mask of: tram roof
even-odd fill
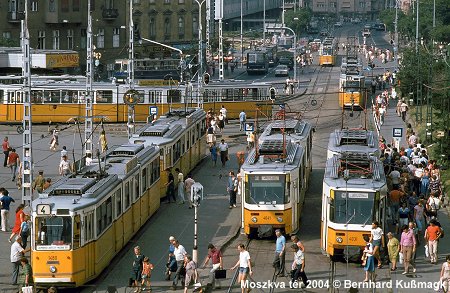
[[[364,146],[370,148],[377,148],[377,137],[374,131],[363,129],[337,129],[331,133],[329,141],[328,148],[338,148],[346,145],[357,146]]]
[[[203,89],[221,89],[221,88],[225,89],[246,88],[272,87],[272,83],[268,82],[264,82],[258,81],[251,82],[242,80],[228,80],[224,81],[213,81],[208,84],[203,86]]]
[[[327,160],[324,177],[324,181],[328,186],[336,188],[343,188],[380,189],[387,184],[382,163],[377,157],[371,156],[365,153],[343,152],[342,153],[333,155],[334,156]],[[344,178],[345,174],[345,170],[348,170],[348,178]]]
[[[260,141],[267,139],[278,139],[282,138],[283,134],[283,129],[286,136],[286,140],[290,140],[294,142],[304,141],[310,134],[312,127],[311,123],[304,120],[294,119],[287,119],[285,120],[275,120],[268,125],[264,130],[260,136]]]
[[[144,126],[135,133],[130,139],[130,143],[144,143],[144,145],[163,145],[171,142],[180,136],[184,131],[187,128],[194,122],[198,121],[206,117],[206,114],[204,110],[199,108],[190,108],[184,109],[173,109],[157,120]]]
[[[247,157],[246,160],[241,168],[244,172],[250,173],[259,171],[264,172],[272,171],[275,172],[288,172],[300,167],[304,153],[303,147],[295,143],[288,141],[285,143],[286,151],[286,158],[282,159],[283,149],[283,142],[278,139],[273,139],[271,140],[267,140],[261,145],[258,158],[256,155],[256,151],[254,148]]]

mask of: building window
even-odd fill
[[[149,34],[151,38],[152,36],[152,38],[156,36],[156,23],[155,18],[151,17],[153,18],[150,18],[149,25]]]
[[[113,9],[114,7],[114,0],[106,0],[106,8],[109,9]]]
[[[319,3],[317,3],[317,7],[320,8],[325,8],[325,3],[321,2]]]
[[[337,3],[335,2],[331,2],[330,5],[330,7],[335,8],[337,7]]]
[[[81,29],[80,36],[80,48],[82,49],[86,49],[87,43],[87,30],[85,29]]]
[[[359,2],[360,9],[361,8],[365,8],[365,2]]]
[[[11,39],[11,32],[7,31],[2,33],[2,37],[5,39]]]
[[[59,36],[60,38],[59,30],[53,30],[53,49],[55,50],[59,50],[60,48],[60,41]]]
[[[61,11],[64,12],[69,12],[69,0],[62,0],[61,3]]]
[[[73,49],[74,41],[74,31],[72,29],[68,29],[67,32],[67,49],[73,50],[71,49]]]
[[[99,48],[103,48],[105,47],[104,40],[104,29],[100,28],[98,31],[97,40],[97,47]]]
[[[183,16],[179,16],[178,19],[178,34],[180,38],[181,39],[182,39],[185,33],[184,28],[185,27],[184,22],[184,18]]]
[[[192,17],[192,26],[193,34],[194,36],[198,36],[198,18],[196,15]]]
[[[113,46],[114,48],[118,48],[120,45],[120,28],[113,28]]]
[[[37,48],[40,49],[45,49],[45,31],[39,31],[38,34],[38,43]]]
[[[171,27],[170,26],[170,18],[168,17],[166,17],[164,23],[164,34],[166,39],[170,38]]]
[[[9,0],[8,11],[9,12],[17,12],[18,10],[18,0]]]
[[[38,10],[38,1],[34,0],[36,1],[32,1],[31,4],[31,11],[33,12],[37,12]]]
[[[80,0],[73,0],[72,5],[73,11],[80,11]]]
[[[49,0],[49,12],[55,12],[56,10],[56,0]]]

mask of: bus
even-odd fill
[[[247,72],[249,75],[254,74],[264,74],[268,73],[269,64],[269,60],[268,55],[266,52],[258,51],[252,51],[247,53]]]
[[[269,65],[269,67],[273,67],[277,65],[278,61],[277,50],[277,46],[275,45],[271,45],[273,46],[266,46],[264,49],[267,54]]]

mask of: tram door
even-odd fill
[[[85,244],[85,265],[86,263],[85,269],[86,279],[88,279],[95,275],[95,264],[96,260],[95,255],[95,241],[89,241],[94,239],[94,212],[90,210],[85,216],[85,242],[88,242],[88,244]]]
[[[300,200],[300,193],[301,189],[299,185],[300,184],[298,176],[297,178],[293,177],[295,178],[292,178],[292,183],[290,189],[291,189],[291,193],[294,197],[291,197],[292,215],[293,216],[292,223],[292,231],[296,231],[297,230],[299,226],[300,214],[300,209],[301,205]]]

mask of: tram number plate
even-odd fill
[[[357,241],[357,237],[349,237],[349,242],[356,242]]]
[[[55,255],[49,255],[48,258],[48,260],[53,261],[57,260],[57,256]]]
[[[267,221],[271,220],[271,216],[263,216],[263,220],[267,220]]]
[[[48,204],[38,204],[36,207],[36,211],[37,215],[50,215],[51,213],[51,206]]]

